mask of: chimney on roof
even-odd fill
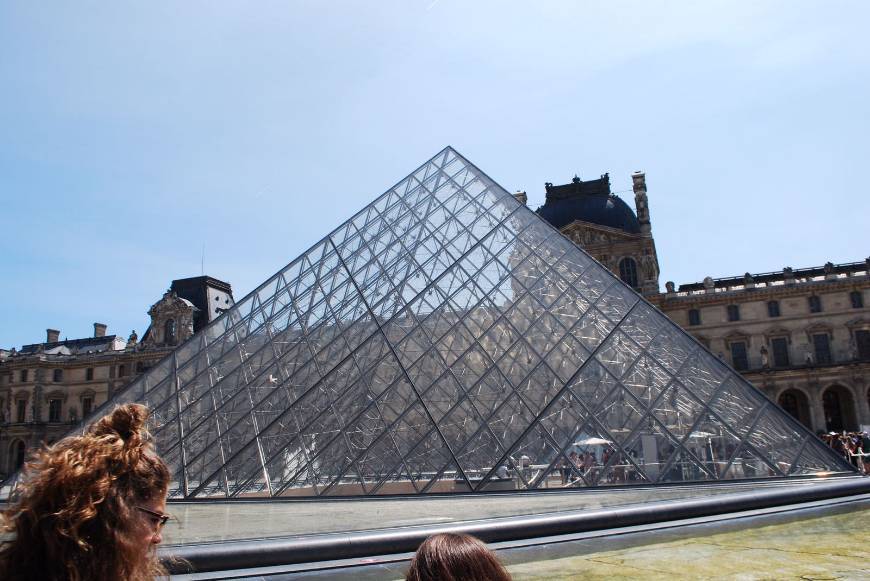
[[[93,323],[94,331],[94,337],[97,338],[103,337],[106,335],[107,325],[100,323]]]
[[[60,331],[54,329],[48,328],[50,329],[46,329],[46,342],[50,343],[59,342],[59,335]]]

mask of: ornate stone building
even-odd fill
[[[659,292],[659,265],[654,241],[652,235],[645,180],[645,174],[638,172],[633,175],[633,186],[637,214],[619,197],[611,193],[609,175],[605,174],[598,179],[584,182],[575,176],[571,183],[559,186],[546,183],[546,203],[536,211],[631,286],[647,297],[654,296]]]
[[[708,277],[702,282],[679,285],[668,282],[664,293],[658,291],[659,266],[651,230],[645,175],[638,171],[632,176],[636,213],[617,196],[611,193],[607,173],[599,179],[585,182],[575,177],[571,183],[560,186],[546,185],[546,203],[536,211],[639,292],[714,353],[722,358],[808,427],[816,431],[854,430],[870,424],[870,260],[858,262],[799,269],[785,268],[781,271],[715,279]],[[525,192],[516,196],[525,203]]]
[[[50,443],[60,438],[79,420],[104,403],[134,378],[163,358],[200,328],[206,325],[233,302],[230,284],[209,277],[174,280],[169,290],[148,311],[151,322],[140,343],[134,330],[126,340],[119,336],[106,334],[107,325],[94,323],[94,336],[80,339],[60,339],[60,331],[48,328],[45,342],[27,345],[0,353],[0,475],[4,475],[20,466],[29,450],[43,442]]]
[[[676,322],[689,331],[714,353],[721,357],[807,426],[816,431],[854,430],[870,424],[870,322],[870,262],[866,261],[794,270],[789,267],[777,272],[718,279],[707,278],[704,282],[675,286],[668,282],[667,291],[656,297],[655,303]]]

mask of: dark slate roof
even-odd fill
[[[76,339],[69,339],[62,341],[31,344],[22,346],[18,354],[29,354],[52,349],[59,346],[66,346],[73,352],[86,352],[90,350],[97,350],[98,347],[104,347],[115,340],[116,335],[108,335],[100,337],[95,337]]]
[[[714,279],[714,288],[726,288],[745,284],[750,281],[759,284],[765,284],[784,281],[788,270],[795,279],[805,280],[832,274],[844,274],[848,276],[860,272],[867,272],[870,267],[870,258],[864,261],[838,264],[831,263],[821,266],[792,269],[763,273],[755,274],[747,273],[741,276],[726,277]],[[705,288],[703,281],[679,285],[679,292],[699,291]]]
[[[191,288],[198,288],[207,286],[211,286],[215,288],[228,293],[232,293],[231,285],[228,283],[206,275],[206,276],[193,277],[173,280],[171,284],[171,289],[177,292],[181,297],[184,294],[180,290]]]
[[[577,177],[569,184],[557,186],[546,183],[546,203],[535,211],[556,228],[561,228],[577,220],[583,221],[619,229],[629,233],[640,234],[640,225],[634,212],[622,199],[611,193],[608,173],[603,175],[600,179],[583,182]]]

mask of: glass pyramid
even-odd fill
[[[449,146],[309,249],[108,403],[139,401],[151,406],[158,448],[175,473],[170,498],[414,494],[534,489],[778,477],[850,471],[848,466],[780,408]]]

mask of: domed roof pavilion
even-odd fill
[[[610,191],[609,174],[604,174],[597,180],[582,181],[576,175],[570,184],[555,186],[551,183],[546,183],[546,203],[537,209],[537,213],[555,227],[560,229],[578,220],[618,229],[634,234],[639,234],[641,230],[639,222],[633,210],[620,198]]]

